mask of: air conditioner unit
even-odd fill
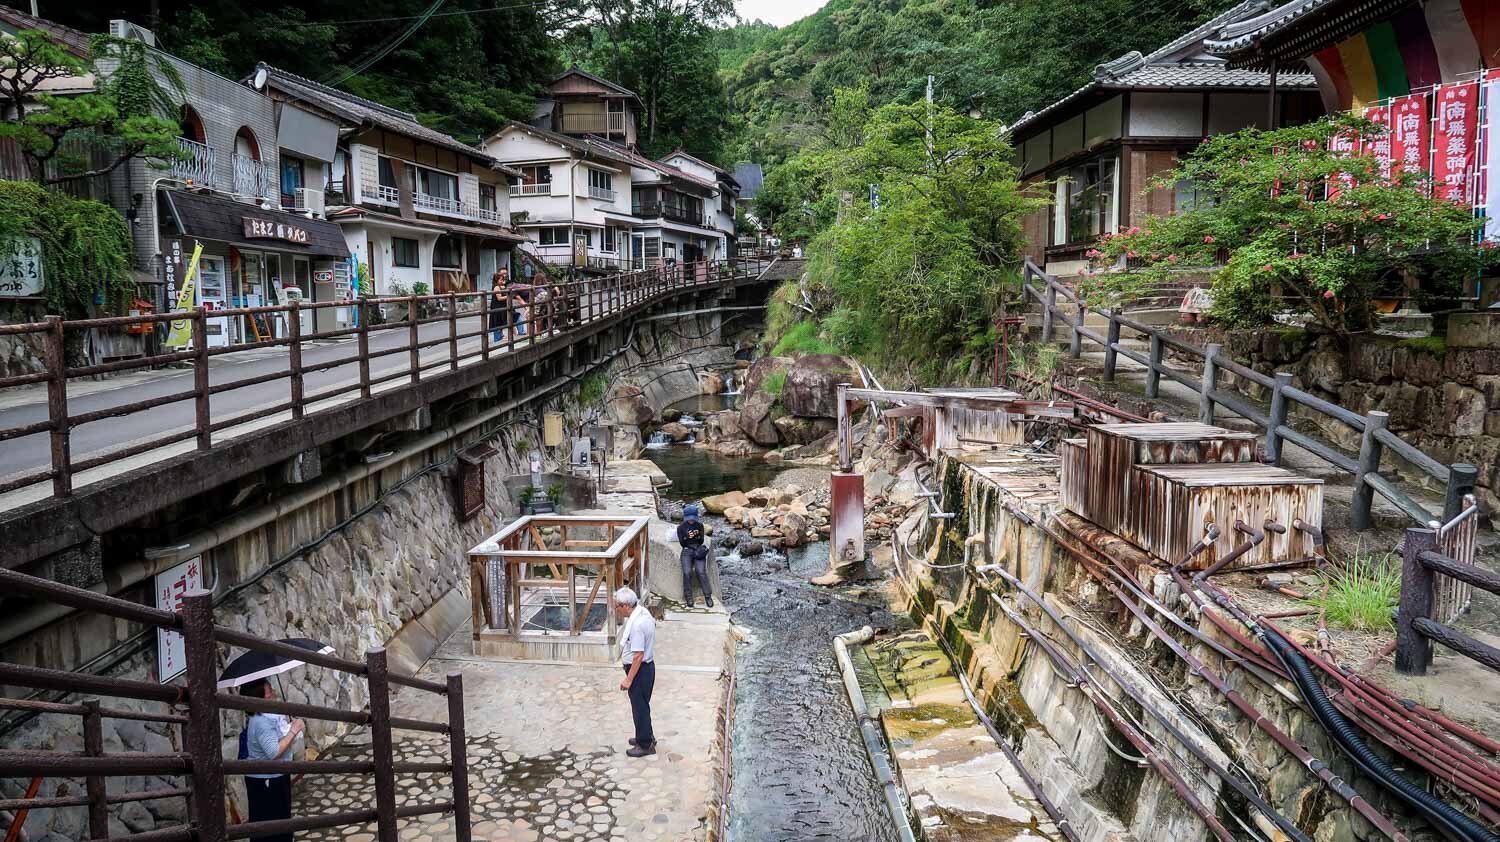
[[[308,188],[296,188],[294,198],[294,209],[299,212],[310,212],[320,217],[324,215],[324,192],[318,189]]]
[[[109,28],[110,35],[115,38],[123,40],[138,40],[151,47],[156,47],[156,37],[151,30],[122,19],[115,19],[110,21]]]

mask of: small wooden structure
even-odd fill
[[[627,585],[641,594],[647,578],[649,542],[648,517],[535,515],[521,517],[469,551],[474,654],[523,659],[605,662],[612,658],[619,624],[610,604],[613,591]]]

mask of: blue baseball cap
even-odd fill
[[[684,517],[689,518],[696,518],[699,514],[699,509],[697,505],[687,505],[684,509]]]

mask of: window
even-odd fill
[[[609,227],[603,229],[603,234],[602,251],[613,253],[618,251],[617,240],[617,229]]]
[[[235,138],[235,153],[243,158],[260,161],[260,152],[258,144],[252,131],[247,127],[241,127],[238,131]]]
[[[496,196],[496,189],[494,185],[486,184],[479,184],[479,197],[481,210],[489,211],[493,211],[497,209]]]
[[[461,268],[463,263],[462,256],[462,241],[457,235],[442,235],[436,242],[433,259],[433,267],[444,268]]]
[[[417,191],[437,198],[456,200],[458,196],[458,184],[456,176],[441,172],[422,168],[414,168],[416,175]]]
[[[1054,219],[1054,244],[1058,245],[1088,242],[1116,229],[1115,202],[1116,161],[1113,156],[1076,165],[1065,172],[1060,180],[1057,198],[1060,204]]]
[[[539,244],[545,246],[566,246],[570,244],[568,233],[568,229],[563,227],[546,227],[538,229]]]
[[[392,161],[388,158],[382,156],[378,158],[378,180],[380,186],[391,188],[398,188],[394,173],[394,167]]]
[[[588,169],[589,181],[589,187],[607,191],[612,190],[612,179],[611,174],[591,168]]]
[[[190,106],[184,104],[181,110],[179,124],[179,137],[199,143],[206,143],[206,135],[202,121],[197,112]]]
[[[304,186],[304,160],[295,156],[283,154],[280,159],[281,165],[281,192],[284,197],[283,203],[290,205],[291,199],[295,196],[296,190]]]
[[[420,267],[419,244],[417,240],[408,238],[392,237],[393,265],[397,267],[412,268]]]
[[[538,165],[536,166],[527,166],[521,168],[523,184],[549,184],[552,179],[552,175],[550,165]]]

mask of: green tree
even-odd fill
[[[43,291],[49,311],[73,319],[90,317],[97,300],[116,305],[135,291],[129,270],[131,239],[128,225],[119,213],[102,202],[82,199],[27,181],[0,181],[0,260],[15,254],[29,237],[40,240],[44,282]]]
[[[1207,140],[1173,172],[1156,180],[1158,188],[1186,181],[1196,186],[1197,206],[1104,240],[1095,255],[1112,261],[1124,257],[1144,265],[1139,272],[1098,274],[1087,282],[1096,295],[1120,298],[1160,283],[1177,267],[1213,265],[1217,256],[1227,254],[1227,263],[1213,274],[1214,315],[1227,323],[1262,326],[1283,310],[1310,313],[1318,327],[1337,334],[1366,329],[1372,325],[1371,299],[1420,279],[1421,295],[1451,296],[1464,280],[1492,263],[1490,251],[1474,246],[1479,224],[1469,208],[1430,197],[1428,174],[1416,171],[1382,172],[1380,162],[1371,155],[1330,152],[1330,139],[1379,136],[1385,129],[1350,116],[1272,131],[1248,130]],[[1334,198],[1326,198],[1328,184],[1335,185]]]
[[[0,123],[0,137],[12,138],[26,160],[32,179],[46,185],[106,175],[134,157],[170,159],[180,154],[176,141],[176,123],[159,115],[176,111],[174,92],[181,92],[181,81],[168,62],[155,60],[141,43],[100,36],[93,40],[89,59],[78,58],[39,31],[27,30],[0,38],[0,104],[11,117]],[[46,93],[46,81],[91,76],[99,80],[96,91],[64,95]]]

